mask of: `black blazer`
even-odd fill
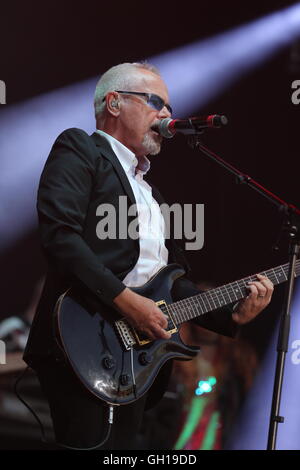
[[[101,240],[97,237],[96,227],[100,217],[95,214],[99,204],[110,203],[115,207],[117,219],[119,214],[119,196],[125,196],[129,206],[136,203],[128,178],[106,139],[95,132],[91,137],[82,130],[74,128],[63,132],[54,143],[41,176],[38,192],[37,205],[41,243],[48,261],[48,272],[44,288],[31,329],[24,355],[24,360],[33,367],[44,357],[55,354],[56,349],[53,332],[53,309],[58,298],[69,286],[85,289],[90,295],[109,306],[113,306],[113,300],[125,287],[122,281],[138,261],[139,253],[139,240],[111,238]],[[223,314],[214,312],[203,316],[195,322],[207,328],[223,334],[231,336],[235,334],[236,327],[231,318],[231,309],[224,309]],[[175,281],[173,292],[174,301],[195,294],[200,291],[186,278]],[[186,262],[181,249],[170,239],[166,244],[169,251],[169,262],[178,262],[186,268]],[[153,195],[159,204],[164,201],[158,191],[153,187]],[[135,218],[129,216],[127,220],[127,225]]]

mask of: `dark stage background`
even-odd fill
[[[118,63],[145,59],[154,55],[225,31],[295,3],[286,1],[232,2],[143,2],[139,1],[119,2],[92,2],[88,0],[84,2],[7,2],[1,6],[0,46],[1,50],[0,79],[5,81],[7,88],[7,107],[44,93],[103,73],[107,68]],[[149,180],[159,188],[168,202],[205,203],[205,245],[201,251],[187,254],[195,279],[223,283],[287,262],[287,241],[283,238],[278,252],[272,250],[280,229],[281,217],[276,208],[259,195],[245,186],[237,185],[233,177],[217,165],[188,147],[184,137],[178,136],[165,142],[161,154],[153,159]],[[225,113],[230,121],[226,128],[216,132],[207,132],[202,141],[226,159],[288,202],[300,206],[299,179],[299,108],[291,102],[291,82],[300,78],[300,58],[297,69],[291,70],[291,43],[236,82],[222,94],[193,114]],[[24,312],[30,300],[35,283],[44,274],[45,264],[40,251],[36,227],[1,255],[1,300],[0,319]],[[249,339],[261,357],[266,347],[282,305],[284,289],[281,285],[276,290],[272,304],[252,323],[244,327],[242,334]],[[195,89],[195,95],[201,94],[201,89]]]
[[[193,2],[186,8],[165,2],[158,3],[130,2],[126,7],[121,1],[112,6],[104,2],[87,2],[77,5],[71,2],[32,3],[11,2],[3,7],[0,35],[1,53],[1,78],[7,85],[7,106],[48,91],[100,74],[115,63],[144,59],[150,56],[229,29],[286,6],[295,2],[204,2]],[[153,158],[150,180],[159,187],[168,202],[205,203],[205,246],[201,251],[187,254],[196,279],[226,282],[283,263],[287,259],[286,244],[282,242],[279,253],[271,251],[278,234],[281,220],[276,209],[259,195],[244,186],[236,185],[234,178],[205,157],[188,148],[184,137],[178,136],[170,141],[166,141],[160,156]],[[198,114],[217,112],[226,114],[230,124],[223,130],[205,135],[203,141],[227,160],[289,202],[300,205],[298,177],[298,109],[291,101],[291,82],[297,78],[297,72],[290,72],[290,58],[291,48],[289,45],[239,81],[223,94],[204,108],[200,109]],[[33,231],[1,256],[2,317],[23,311],[30,297],[34,281],[40,277],[45,267],[39,250],[37,233]],[[278,287],[273,304],[256,321],[244,328],[259,348],[263,348],[282,301],[282,287]],[[201,94],[201,88],[194,93]]]

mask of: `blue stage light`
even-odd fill
[[[98,77],[34,98],[13,106],[1,106],[0,117],[0,173],[1,177],[0,192],[0,222],[1,230],[0,251],[5,250],[19,238],[36,226],[35,199],[40,173],[54,140],[60,132],[69,127],[79,127],[90,133],[94,130],[93,107],[92,108],[94,90]],[[177,117],[183,117],[192,113],[224,91],[238,78],[270,57],[281,48],[295,40],[300,34],[300,3],[216,36],[149,58],[149,62],[158,66],[170,90],[171,101]]]

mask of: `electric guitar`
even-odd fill
[[[55,326],[57,339],[69,364],[84,386],[97,397],[113,405],[122,405],[135,401],[148,391],[162,366],[170,359],[190,360],[198,354],[200,348],[183,344],[178,331],[182,323],[245,298],[248,294],[247,282],[257,280],[255,275],[198,294],[180,301],[173,302],[170,293],[175,280],[184,274],[182,267],[174,263],[163,268],[144,285],[131,289],[141,295],[152,299],[169,318],[167,331],[171,333],[171,339],[151,340],[135,329],[113,309],[105,306],[99,309],[91,308],[84,299],[70,289],[59,298],[55,310]],[[288,277],[288,263],[261,273],[266,276],[276,285],[286,281]],[[296,263],[295,277],[300,274],[300,259]]]

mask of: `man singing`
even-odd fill
[[[155,67],[142,63],[125,63],[113,67],[103,74],[96,87],[95,100],[96,131],[90,136],[80,129],[68,129],[57,138],[45,165],[40,182],[37,205],[42,246],[48,261],[48,274],[29,338],[24,357],[25,361],[36,370],[43,390],[49,402],[57,442],[60,446],[89,449],[100,446],[107,433],[107,405],[83,387],[71,369],[59,354],[53,326],[53,311],[58,298],[70,287],[91,297],[102,306],[112,307],[124,316],[131,325],[151,339],[168,339],[167,319],[155,302],[134,292],[130,288],[143,285],[160,269],[169,263],[176,262],[185,265],[183,254],[172,240],[165,240],[164,220],[159,206],[163,201],[159,192],[144,180],[144,175],[149,171],[150,163],[147,157],[159,153],[162,137],[153,129],[160,120],[170,117],[172,112],[166,85]],[[273,288],[272,283],[265,277],[258,275],[257,280],[249,286],[249,296],[230,309],[224,309],[222,315],[212,312],[197,320],[198,324],[219,333],[233,336],[237,326],[250,322],[270,301]],[[169,368],[163,368],[150,391],[131,404],[117,407],[111,434],[103,449],[134,449],[136,436],[145,406],[150,406],[164,390]],[[112,204],[119,219],[119,197],[126,197],[129,205],[135,204],[138,209],[139,238],[98,237],[97,232],[97,209],[103,204]],[[199,291],[189,280],[182,278],[175,281],[173,291],[174,301],[195,294]]]

